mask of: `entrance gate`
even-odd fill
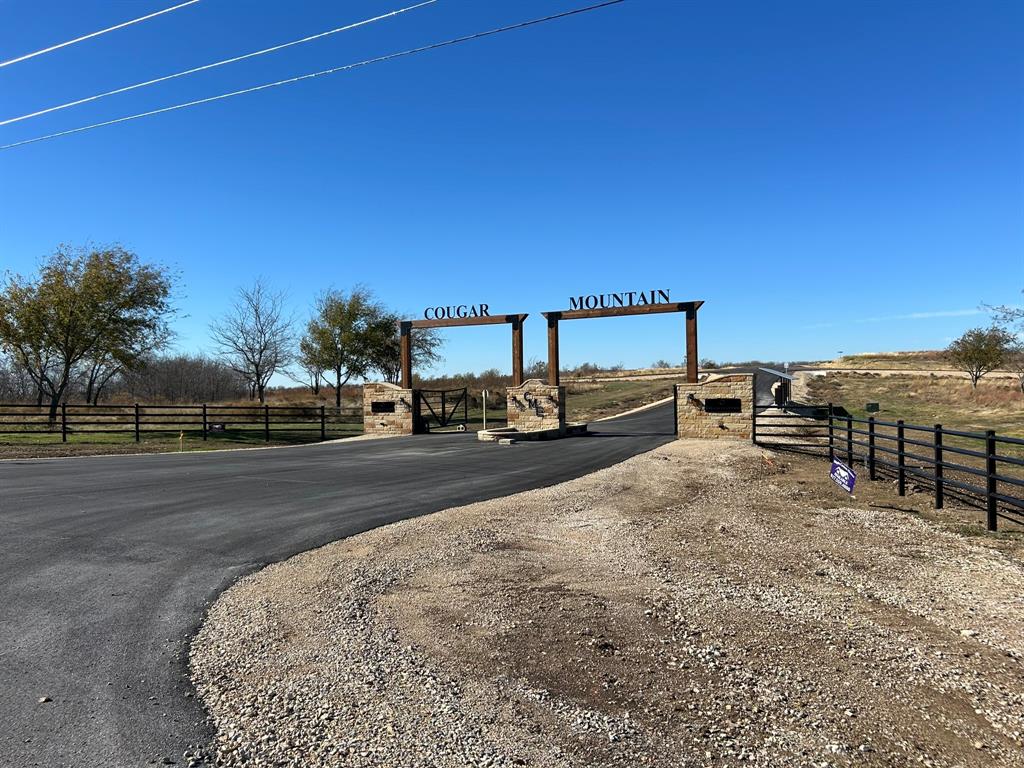
[[[437,429],[468,424],[468,388],[447,390],[414,390],[415,403],[414,410],[414,420],[418,422],[416,432],[427,432]]]
[[[702,305],[704,301],[668,302],[668,291],[659,291],[666,299],[666,303],[648,303],[637,305],[622,305],[587,309],[572,309],[565,311],[542,312],[547,321],[548,331],[548,384],[555,386],[559,384],[559,322],[565,320],[586,319],[630,315],[644,315],[671,312],[684,312],[686,317],[686,381],[690,383],[698,382],[697,331],[697,311]]]

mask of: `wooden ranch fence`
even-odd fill
[[[937,424],[929,426],[873,418],[857,418],[829,404],[820,408],[802,407],[787,410],[758,406],[754,411],[753,442],[778,449],[808,452],[843,461],[852,467],[858,461],[866,468],[871,481],[883,476],[894,479],[899,496],[906,496],[909,482],[922,484],[933,492],[935,509],[942,509],[947,496],[985,509],[987,530],[996,531],[1000,519],[1024,525],[1024,439],[998,435],[993,431],[977,432],[949,429]]]
[[[201,434],[203,441],[210,435],[225,432],[253,434],[261,433],[268,443],[273,433],[318,433],[321,440],[355,432],[362,423],[362,411],[357,407],[242,405],[160,405],[140,404],[120,405],[108,404],[94,405],[62,403],[55,417],[51,422],[48,407],[22,404],[0,404],[0,435],[20,435],[38,433],[59,434],[62,441],[67,442],[69,435],[110,434],[132,435],[138,443],[144,434],[161,433],[176,433]]]

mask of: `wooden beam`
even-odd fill
[[[412,389],[412,361],[411,338],[411,323],[407,321],[400,321],[400,354],[401,384],[402,388],[408,389]]]
[[[558,386],[560,382],[559,347],[558,325],[561,314],[557,312],[543,313],[547,319],[548,337],[548,384],[554,386]]]
[[[523,344],[523,321],[518,316],[512,324],[512,370],[513,386],[520,386],[523,382],[524,355]]]
[[[690,302],[677,302],[658,304],[649,304],[620,307],[574,310],[542,313],[546,318],[550,315],[557,314],[561,320],[584,319],[636,315],[643,315],[660,313],[696,311],[703,303],[703,301],[694,301]]]
[[[408,323],[413,328],[435,328],[490,325],[495,324],[513,324],[517,322],[521,322],[527,318],[529,314],[510,314],[479,317],[472,317],[428,320],[402,321]]]
[[[686,315],[686,357],[687,379],[687,383],[697,383],[698,379],[698,345],[697,322],[697,306],[687,310]]]

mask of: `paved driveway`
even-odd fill
[[[510,446],[477,443],[471,435],[455,434],[235,452],[0,461],[0,766],[122,767],[152,764],[166,756],[178,761],[186,746],[204,742],[210,733],[187,678],[187,645],[210,602],[239,576],[274,561],[392,521],[567,480],[647,451],[672,439],[672,405],[597,424],[592,437]]]

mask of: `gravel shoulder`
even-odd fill
[[[864,484],[853,501],[828,482],[824,462],[774,454],[744,443],[681,440],[575,481],[389,525],[295,557],[240,580],[214,604],[190,651],[192,676],[216,729],[216,743],[187,762],[232,766],[895,766],[1024,766],[1024,560],[1020,535],[973,536],[976,513],[956,510],[924,515],[926,499],[899,499],[885,483]]]

